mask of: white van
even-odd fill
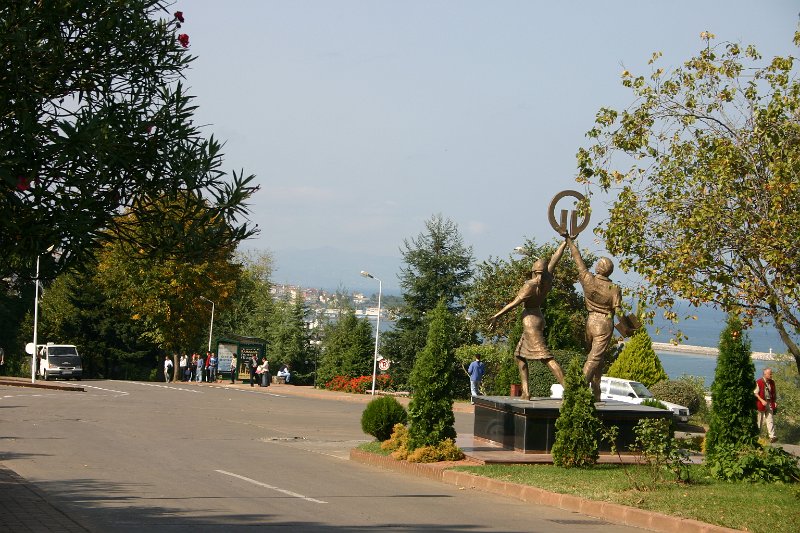
[[[601,393],[601,400],[614,400],[629,403],[640,404],[647,399],[656,399],[646,386],[639,382],[606,376],[602,376],[600,385]],[[689,418],[689,409],[683,406],[662,400],[657,400],[671,410],[675,419],[682,422],[688,422]],[[560,384],[551,385],[551,397],[555,398],[559,398],[563,397],[563,389]]]
[[[81,380],[82,376],[82,362],[75,345],[60,345],[49,343],[44,345],[38,345],[37,374],[45,380],[53,378],[60,378]]]

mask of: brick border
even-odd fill
[[[85,392],[84,387],[71,385],[63,385],[52,383],[32,383],[26,380],[7,379],[0,378],[0,385],[23,387],[46,389]]]
[[[411,463],[353,448],[350,452],[350,459],[362,464],[436,480],[455,486],[472,489],[517,499],[527,503],[550,506],[602,519],[608,522],[666,533],[733,533],[739,531],[690,519],[681,518],[613,503],[591,500],[571,495],[551,492],[535,487],[478,476],[470,473],[448,470],[455,465],[471,465],[476,463],[469,461],[433,463]]]

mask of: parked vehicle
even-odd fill
[[[69,379],[73,378],[79,381],[82,377],[82,361],[75,345],[60,345],[49,343],[44,345],[38,345],[37,374],[45,380],[60,378]]]
[[[600,386],[602,400],[614,400],[629,403],[640,404],[647,399],[656,399],[652,393],[646,386],[639,382],[606,376],[602,376]],[[687,407],[661,400],[657,400],[671,410],[675,419],[682,422],[688,422],[690,413]],[[563,395],[563,389],[560,384],[551,385],[551,397],[560,399]]]

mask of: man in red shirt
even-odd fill
[[[775,383],[772,379],[772,369],[768,367],[763,370],[763,377],[756,380],[756,387],[753,394],[757,397],[758,423],[759,430],[766,421],[766,425],[771,443],[777,441],[775,430],[774,417],[777,407],[777,395]]]

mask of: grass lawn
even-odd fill
[[[781,484],[726,483],[710,479],[702,466],[691,466],[691,483],[662,482],[654,483],[645,468],[636,466],[623,467],[618,465],[598,465],[589,469],[566,469],[548,465],[487,465],[458,467],[453,469],[510,482],[538,487],[552,492],[570,494],[590,499],[611,502],[718,525],[758,533],[800,532],[800,486]],[[643,486],[644,490],[636,490],[635,485]]]

